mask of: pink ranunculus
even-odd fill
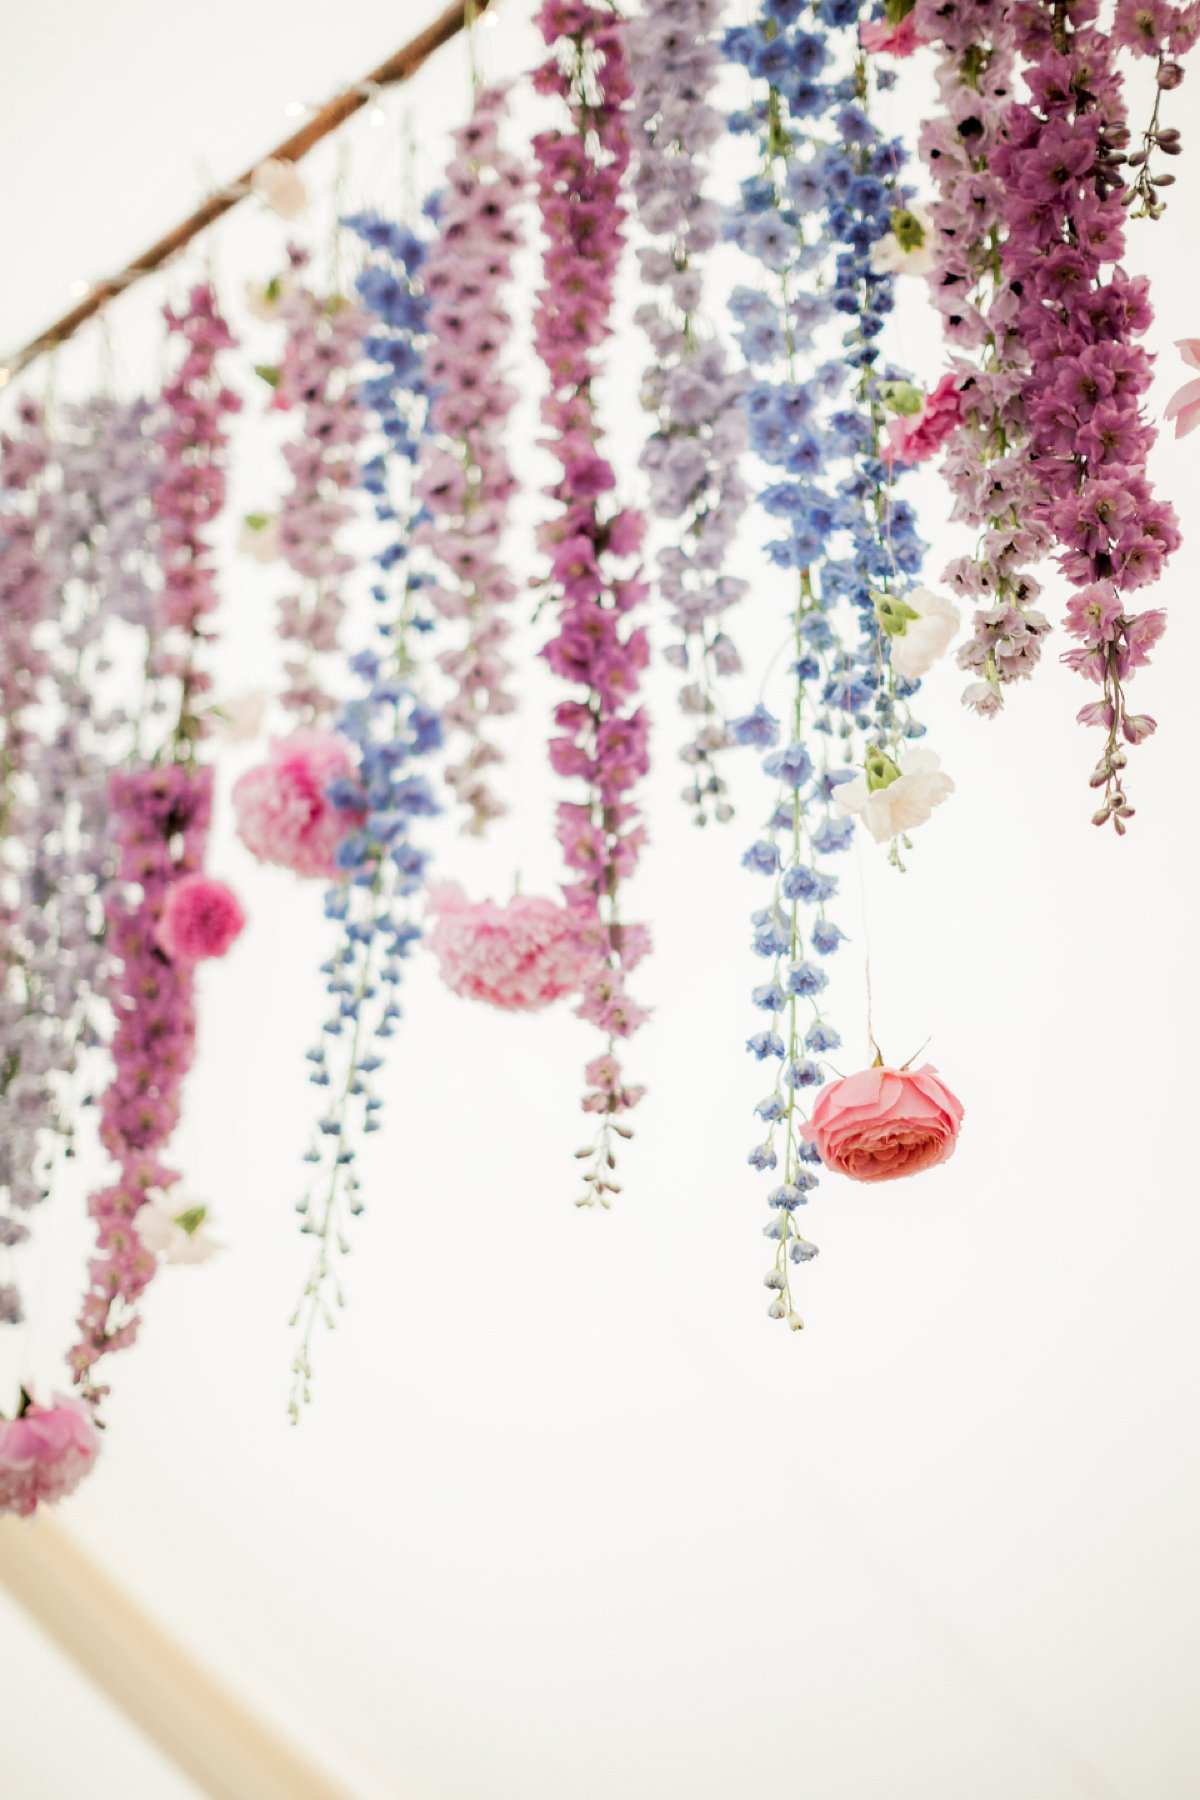
[[[90,1469],[99,1452],[101,1440],[89,1408],[78,1398],[56,1394],[50,1408],[29,1404],[21,1415],[12,1421],[0,1420],[0,1514],[11,1511],[25,1517],[33,1513],[39,1502],[53,1502],[72,1492]]]
[[[198,874],[184,877],[170,885],[156,932],[158,944],[173,961],[193,962],[212,957],[224,956],[244,928],[245,915],[233,891],[223,883]]]
[[[882,1181],[912,1175],[946,1160],[953,1152],[963,1112],[961,1104],[941,1082],[931,1064],[914,1071],[874,1067],[834,1083],[820,1095],[811,1122],[801,1127],[801,1135],[815,1146],[825,1166],[858,1181]]]
[[[428,940],[450,990],[505,1010],[536,1010],[579,988],[593,961],[582,952],[567,909],[546,898],[516,895],[503,907],[489,900],[471,904],[458,884],[442,884],[430,890],[429,905],[438,920]]]
[[[1176,437],[1180,438],[1187,435],[1200,424],[1200,380],[1192,380],[1177,391],[1168,403],[1164,416],[1168,420],[1174,419],[1176,423]],[[1176,342],[1185,363],[1194,368],[1200,368],[1200,339],[1183,339]]]
[[[910,11],[898,24],[892,25],[884,21],[877,23],[864,23],[859,25],[859,39],[862,49],[870,54],[886,53],[899,58],[906,57],[914,53],[920,43],[926,41],[918,34],[915,11]]]
[[[885,461],[910,465],[925,461],[935,455],[962,419],[962,398],[956,386],[957,376],[948,373],[925,399],[919,412],[909,417],[901,416],[889,420],[887,426],[888,442],[880,448]]]
[[[285,867],[304,877],[333,878],[338,872],[334,858],[339,843],[364,815],[335,807],[326,792],[334,781],[353,774],[348,749],[331,731],[301,727],[282,740],[272,740],[269,761],[242,774],[232,792],[239,836],[258,859]]]

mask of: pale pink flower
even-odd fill
[[[172,1265],[198,1264],[208,1260],[225,1246],[207,1230],[208,1206],[163,1196],[146,1200],[133,1217],[134,1230],[145,1249]]]
[[[250,186],[255,195],[280,217],[286,220],[295,219],[308,205],[308,194],[304,181],[293,163],[270,157],[258,165],[252,173]]]
[[[232,792],[239,836],[256,858],[285,867],[302,876],[331,879],[338,874],[334,858],[339,844],[352,826],[361,822],[362,814],[336,808],[326,792],[334,781],[351,776],[352,767],[346,745],[330,731],[303,727],[271,744],[269,761],[242,774]]]
[[[210,717],[215,734],[232,742],[247,742],[259,736],[272,695],[265,688],[247,691],[223,701]]]
[[[864,774],[835,788],[835,802],[841,812],[859,814],[877,842],[884,843],[911,830],[928,819],[933,809],[954,791],[954,781],[941,770],[939,757],[934,751],[915,749],[905,754],[899,761],[900,776],[885,786],[871,789]]]
[[[1187,383],[1174,394],[1167,406],[1164,416],[1167,420],[1175,419],[1176,424],[1176,437],[1180,438],[1189,434],[1200,424],[1200,378]],[[1185,363],[1194,368],[1200,368],[1200,339],[1175,340]]]
[[[278,520],[272,515],[254,514],[245,516],[238,538],[238,550],[261,564],[269,563],[279,558],[281,547]]]
[[[941,1082],[932,1064],[913,1071],[875,1067],[835,1082],[823,1091],[814,1109],[812,1121],[800,1127],[801,1137],[815,1145],[825,1167],[860,1181],[881,1181],[912,1175],[947,1160],[953,1152],[963,1113],[962,1105]]]
[[[903,596],[904,604],[919,614],[918,618],[907,620],[904,633],[890,638],[891,665],[895,672],[906,680],[920,679],[949,646],[960,626],[960,613],[948,598],[924,587],[919,587]]]
[[[56,1394],[49,1409],[31,1404],[13,1421],[0,1420],[0,1513],[13,1512],[25,1517],[33,1513],[39,1502],[52,1503],[72,1492],[90,1469],[99,1452],[101,1440],[90,1409],[78,1398]]]
[[[503,907],[489,900],[471,904],[458,884],[442,884],[429,891],[429,907],[438,920],[428,939],[445,982],[454,992],[506,1010],[537,1010],[580,987],[594,960],[581,952],[567,909],[543,897],[516,895]]]
[[[236,897],[228,885],[196,873],[177,880],[168,889],[156,934],[159,945],[173,961],[192,962],[225,955],[245,926],[245,915]]]

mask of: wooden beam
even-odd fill
[[[76,306],[0,365],[0,387],[41,355],[65,341],[125,288],[164,266],[183,247],[245,197],[257,163],[225,189],[211,195],[193,213],[114,276],[98,282]],[[307,123],[263,158],[294,163],[366,104],[375,90],[407,81],[437,49],[457,35],[470,20],[483,14],[490,0],[454,0],[437,19],[355,87],[345,91],[319,109]]]
[[[278,1736],[162,1631],[92,1560],[43,1508],[32,1521],[0,1517],[0,1582],[58,1647],[209,1800],[353,1800],[349,1793]]]

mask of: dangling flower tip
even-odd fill
[[[793,1331],[798,1331],[804,1329],[804,1323],[800,1315],[793,1311],[786,1314],[786,1321],[789,1327]]]

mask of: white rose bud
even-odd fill
[[[960,627],[960,613],[951,600],[927,588],[919,587],[904,596],[904,604],[918,614],[918,618],[907,620],[904,633],[890,638],[891,664],[896,673],[906,680],[919,679],[948,648]]]
[[[271,157],[259,164],[252,173],[251,188],[255,195],[280,217],[286,220],[295,219],[308,205],[308,193],[303,180],[294,164]]]

